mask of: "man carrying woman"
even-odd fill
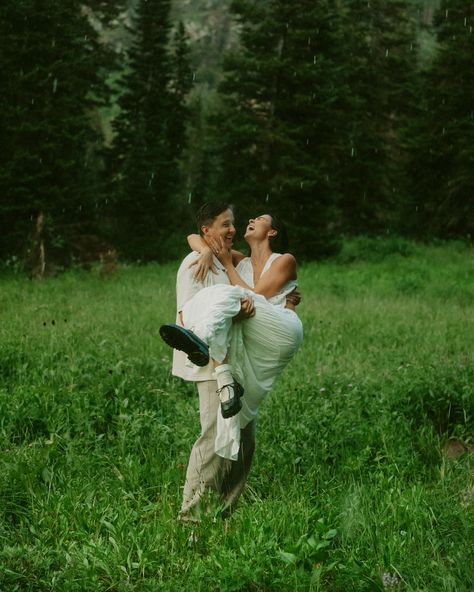
[[[188,467],[180,517],[184,520],[198,520],[203,497],[210,488],[220,494],[225,515],[233,510],[247,478],[255,446],[255,420],[260,403],[271,388],[275,380],[296,352],[302,340],[302,325],[294,310],[299,297],[293,293],[296,286],[296,263],[292,255],[272,252],[272,244],[281,233],[275,218],[266,213],[250,220],[244,236],[251,249],[251,256],[247,258],[231,249],[235,232],[232,209],[226,204],[213,206],[207,203],[198,214],[199,235],[188,237],[194,252],[186,257],[178,271],[177,292],[178,315],[176,325],[165,325],[160,330],[162,337],[175,348],[173,374],[197,382],[200,399],[201,434],[192,449]],[[248,319],[240,323],[232,322],[235,315]],[[187,357],[199,366],[190,364]],[[212,359],[208,365],[209,354]]]

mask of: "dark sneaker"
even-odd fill
[[[192,363],[198,366],[206,366],[209,362],[209,349],[206,343],[203,341],[191,331],[175,324],[167,324],[161,326],[159,330],[160,335],[167,344],[173,348],[185,352]]]
[[[221,402],[221,411],[223,418],[228,418],[232,417],[238,413],[242,407],[242,403],[240,399],[244,393],[243,387],[239,383],[235,382],[218,389],[217,388],[217,393]]]

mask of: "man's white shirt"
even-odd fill
[[[198,283],[194,278],[195,266],[190,267],[200,254],[196,252],[192,252],[185,257],[180,266],[177,275],[176,287],[177,307],[177,312],[176,323],[181,324],[179,317],[179,313],[187,302],[197,293],[203,288],[218,284],[230,284],[228,277],[222,265],[216,257],[214,257],[214,264],[216,268],[216,274],[209,270],[204,281]],[[215,377],[213,364],[211,363],[204,367],[199,367],[190,363],[185,353],[178,350],[173,350],[173,359],[172,374],[185,380],[197,382],[200,381],[213,380]]]

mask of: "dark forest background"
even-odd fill
[[[293,252],[301,259],[315,259],[336,253],[344,236],[358,235],[470,240],[474,229],[474,3],[462,0],[150,0],[104,2],[97,0],[3,0],[0,6],[0,66],[2,74],[0,101],[0,259],[4,265],[20,265],[37,274],[106,257],[128,261],[166,261],[185,252],[184,234],[193,230],[193,213],[203,201],[219,199],[234,203],[238,221],[269,210],[287,220]]]

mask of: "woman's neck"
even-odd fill
[[[268,242],[261,243],[260,241],[256,243],[249,243],[250,251],[250,256],[252,265],[257,266],[263,266],[268,259],[271,255],[272,251],[268,243]]]
[[[268,259],[272,254],[272,251],[270,247],[268,242],[251,242],[249,244],[251,255],[250,253],[250,258],[253,270],[253,274],[254,286],[256,285],[262,274],[266,263]]]

